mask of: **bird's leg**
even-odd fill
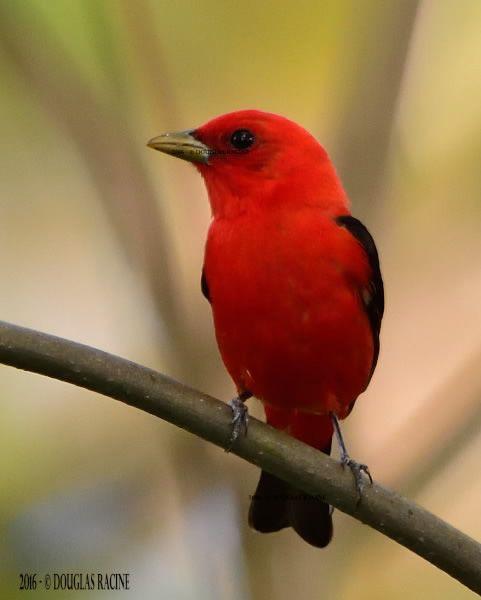
[[[348,454],[341,432],[339,422],[335,414],[330,413],[330,415],[337,441],[340,449],[340,455],[342,466],[348,466],[353,474],[355,482],[358,498],[357,503],[361,500],[363,487],[364,483],[362,473],[364,472],[368,477],[372,485],[373,480],[367,465],[356,462]]]
[[[247,400],[252,397],[252,393],[248,391],[244,391],[232,399],[228,403],[233,413],[232,422],[232,430],[230,439],[226,451],[230,451],[230,450],[242,431],[246,436],[248,427],[248,418],[249,420],[248,410],[244,403]]]

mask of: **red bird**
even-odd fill
[[[247,425],[247,410],[242,402],[254,395],[264,403],[267,422],[329,455],[334,430],[341,446],[341,459],[352,469],[360,493],[364,466],[354,462],[347,454],[337,422],[349,414],[358,396],[366,389],[376,365],[379,351],[379,335],[384,306],[383,285],[375,243],[364,225],[350,214],[349,202],[326,151],[312,135],[298,125],[278,115],[248,109],[221,116],[194,130],[162,135],[150,141],[148,146],[194,163],[206,182],[213,217],[208,235],[202,279],[202,291],[211,304],[217,340],[224,363],[237,387],[238,397],[230,402],[234,414],[232,442]],[[324,548],[332,537],[331,508],[316,498],[310,498],[268,473],[263,471],[249,511],[249,525],[261,532],[273,532],[290,526],[311,545]]]

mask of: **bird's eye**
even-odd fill
[[[253,133],[247,129],[240,129],[235,131],[234,131],[230,139],[230,142],[233,147],[238,150],[246,150],[254,144],[255,138]]]

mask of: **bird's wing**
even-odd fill
[[[210,303],[212,301],[211,300],[208,283],[207,280],[205,273],[205,269],[202,270],[201,281],[201,289],[204,296]]]
[[[337,217],[336,222],[341,226],[348,230],[351,234],[360,244],[366,253],[371,270],[371,277],[366,287],[362,289],[360,294],[362,303],[369,319],[374,343],[374,351],[370,376],[371,377],[377,363],[379,352],[379,337],[384,308],[384,289],[382,277],[380,269],[378,253],[375,243],[367,228],[355,217],[348,215]]]

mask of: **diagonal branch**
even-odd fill
[[[414,503],[375,483],[365,488],[361,502],[356,505],[356,493],[350,472],[343,470],[338,462],[293,438],[251,418],[248,436],[237,441],[233,453],[276,475],[309,494],[319,496],[337,508],[372,527],[418,554],[477,593],[481,593],[481,545],[474,540]],[[157,372],[124,359],[84,345],[0,321],[0,362],[5,364],[65,381],[108,396],[164,419],[223,448],[227,445],[230,435],[230,410],[224,403],[181,384]]]

